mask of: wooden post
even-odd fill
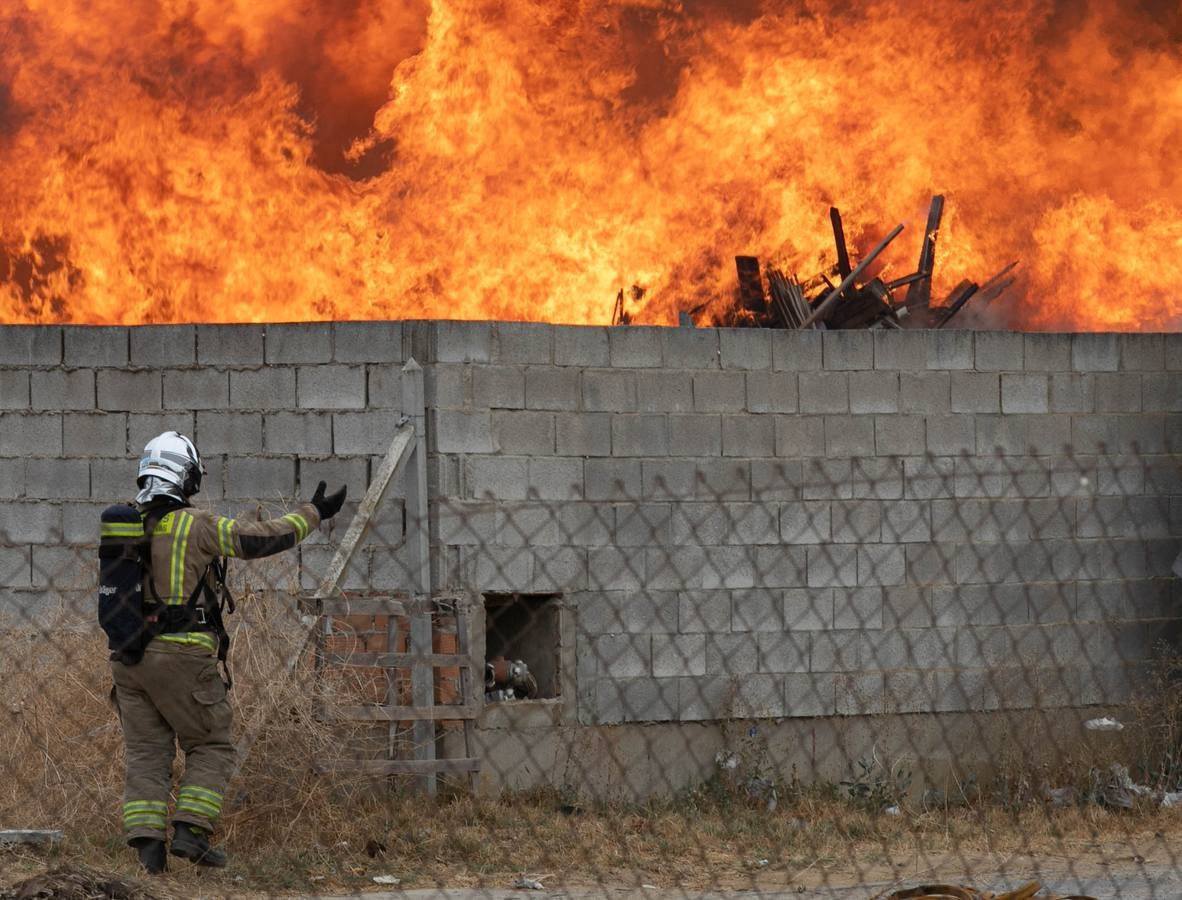
[[[410,587],[413,597],[408,634],[408,653],[417,658],[411,669],[412,704],[417,707],[431,707],[435,705],[433,669],[427,659],[433,652],[430,597],[432,592],[428,506],[425,386],[423,370],[412,357],[402,369],[402,413],[411,419],[418,437],[410,456],[406,481],[406,537]],[[415,761],[431,762],[436,759],[436,724],[430,720],[418,720],[412,724]],[[426,769],[419,784],[432,796],[437,792],[437,777],[434,770]]]

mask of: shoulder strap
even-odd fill
[[[147,574],[147,579],[153,600],[158,604],[162,602],[155,587],[154,580],[152,576],[152,544],[155,529],[162,518],[170,512],[186,507],[174,500],[166,500],[151,502],[141,510],[144,528],[144,538],[140,551],[140,561]]]

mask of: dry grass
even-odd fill
[[[200,892],[338,891],[371,887],[374,875],[393,874],[406,886],[506,886],[523,874],[569,884],[656,884],[701,888],[830,882],[861,868],[878,866],[882,871],[948,854],[967,860],[981,855],[1040,854],[1071,859],[1083,854],[1144,853],[1141,847],[1182,836],[1182,815],[1145,801],[1129,812],[1091,804],[1053,810],[1037,795],[1044,772],[1023,756],[1005,776],[1026,786],[1025,795],[1007,806],[989,788],[926,808],[918,801],[899,816],[886,815],[873,804],[853,803],[837,785],[780,785],[776,809],[723,778],[664,802],[598,804],[573,795],[542,791],[490,800],[455,792],[430,809],[416,796],[374,792],[373,782],[315,775],[311,760],[339,755],[340,744],[363,740],[361,732],[344,735],[317,721],[314,710],[328,688],[314,685],[306,668],[296,680],[282,677],[283,663],[305,635],[288,594],[271,591],[248,598],[235,622],[234,693],[238,726],[267,722],[242,772],[231,785],[221,838],[235,858],[226,872],[202,872],[186,866],[152,885],[156,894],[184,896]],[[7,635],[0,647],[0,711],[4,724],[0,753],[0,823],[5,827],[65,827],[67,840],[48,862],[79,864],[127,876],[137,871],[119,835],[122,771],[122,738],[108,696],[110,682],[100,635],[87,631]],[[1182,717],[1169,674],[1156,701],[1147,697],[1137,709],[1136,776],[1159,770],[1161,788],[1173,777]],[[45,869],[46,858],[33,852],[0,853],[0,885]],[[1086,781],[1090,761],[1081,758],[1063,777]],[[364,691],[366,686],[334,682],[333,692]]]

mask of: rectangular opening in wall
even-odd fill
[[[484,597],[485,617],[485,655],[486,661],[485,702],[518,701],[528,699],[554,699],[560,696],[560,634],[561,594],[486,593]]]

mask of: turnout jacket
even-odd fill
[[[293,548],[310,534],[321,522],[313,504],[304,503],[294,512],[276,519],[254,522],[240,521],[197,508],[183,507],[170,510],[158,520],[151,538],[151,573],[144,576],[144,597],[157,597],[166,605],[184,605],[205,578],[214,589],[210,564],[218,557],[253,559],[267,556]],[[217,637],[209,631],[159,635],[158,640],[175,644],[199,645],[217,652]],[[198,598],[198,606],[204,606],[204,591]]]

